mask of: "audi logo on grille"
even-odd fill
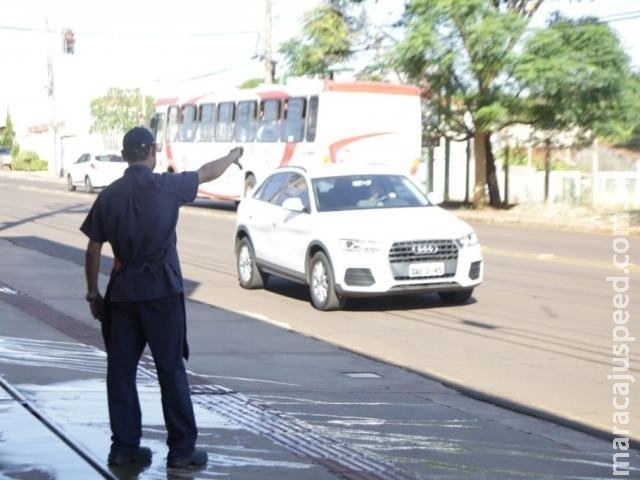
[[[412,251],[414,254],[421,255],[427,255],[434,254],[438,252],[438,246],[433,244],[419,244],[417,245],[413,245],[412,247]]]

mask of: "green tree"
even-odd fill
[[[14,142],[15,133],[14,130],[11,117],[9,112],[7,112],[5,120],[5,126],[1,136],[0,134],[0,145],[8,147],[12,149]]]
[[[91,101],[90,106],[91,113],[93,120],[90,130],[91,133],[118,133],[123,132],[139,124],[139,117],[141,113],[145,118],[149,118],[154,110],[154,101],[153,97],[149,96],[144,97],[139,89],[130,89],[110,88],[104,96],[95,99]]]
[[[632,79],[628,56],[622,48],[618,38],[608,25],[591,18],[572,20],[556,16],[548,28],[536,32],[525,45],[524,53],[514,71],[515,76],[526,93],[523,110],[531,116],[529,123],[542,130],[568,130],[576,128],[592,132],[596,135],[610,137],[630,136],[631,131],[625,132],[620,130],[619,120],[628,116],[629,99],[625,92],[631,85]]]
[[[279,50],[284,56],[286,60],[288,74],[295,76],[314,75],[326,78],[331,77],[331,66],[348,58],[351,53],[351,34],[347,20],[340,9],[330,6],[322,6],[308,12],[304,16],[301,37],[288,40],[283,43]]]
[[[406,29],[406,36],[392,52],[392,60],[398,69],[405,72],[409,81],[423,86],[434,114],[440,119],[450,120],[438,125],[441,131],[453,129],[454,122],[467,129],[472,124],[475,159],[475,180],[473,202],[476,207],[484,207],[487,202],[485,190],[488,186],[490,205],[497,207],[501,205],[490,135],[512,120],[510,114],[516,94],[511,73],[517,60],[515,49],[525,32],[529,21],[544,0],[410,0],[406,8],[403,23]],[[460,120],[465,114],[470,117],[471,123]]]
[[[524,113],[524,117],[540,134],[547,151],[545,157],[545,202],[548,198],[551,161],[551,147],[562,136],[567,137],[567,132],[572,132],[576,144],[585,139],[590,140],[599,137],[620,141],[629,140],[633,131],[633,124],[626,121],[638,112],[639,102],[633,95],[633,82],[628,57],[622,48],[618,38],[609,26],[593,18],[571,20],[555,14],[548,28],[537,31],[525,44],[524,53],[514,71],[514,76],[526,93],[520,111]]]
[[[317,76],[330,79],[334,72],[341,70],[341,63],[350,61],[360,54],[368,54],[367,64],[361,71],[354,73],[358,78],[365,79],[380,80],[389,72],[390,64],[384,58],[383,52],[396,40],[390,32],[399,28],[392,22],[387,25],[374,24],[368,17],[368,5],[378,0],[326,0],[323,4],[305,15],[303,21],[302,33],[299,37],[293,38],[281,44],[279,51],[285,58],[283,70],[287,74],[295,76]]]
[[[631,148],[636,148],[640,147],[640,73],[634,72],[629,78],[625,89],[623,103],[631,107],[626,111],[626,116],[618,120],[617,125],[624,138],[629,129],[631,130],[631,137],[628,141],[624,142],[624,145]]]
[[[254,88],[258,86],[264,82],[264,78],[253,78],[246,80],[240,84],[238,88],[241,89],[249,89]]]
[[[48,162],[41,160],[39,156],[35,151],[26,150],[19,153],[14,159],[12,163],[12,170],[18,170],[35,171],[46,170],[48,167]]]

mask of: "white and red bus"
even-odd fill
[[[305,165],[314,162],[353,162],[391,164],[414,177],[418,170],[421,152],[421,104],[420,89],[414,86],[366,81],[298,80],[285,85],[269,84],[250,89],[236,89],[202,95],[157,99],[155,117],[150,125],[156,136],[158,170],[177,172],[196,169],[206,162],[224,155],[234,146],[242,146],[245,152],[241,160],[243,170],[232,167],[216,180],[200,186],[199,196],[238,202],[270,171],[278,166],[290,164]]]

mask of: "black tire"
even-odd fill
[[[473,288],[458,291],[446,292],[439,292],[439,296],[444,302],[454,304],[462,304],[468,301],[471,297],[473,292]]]
[[[239,244],[237,249],[236,260],[237,273],[238,281],[241,287],[247,289],[256,289],[263,288],[268,279],[268,275],[260,271],[257,265],[253,247],[250,240],[247,237],[240,239]]]
[[[74,191],[76,190],[76,186],[73,183],[71,175],[69,175],[71,174],[67,175],[67,185],[68,191]]]
[[[95,191],[95,189],[89,176],[87,175],[84,180],[84,182],[85,190],[89,193],[94,193]]]
[[[244,188],[243,198],[247,196],[255,187],[257,182],[255,177],[254,175],[250,173],[245,177]]]
[[[335,288],[334,274],[330,263],[324,252],[316,252],[311,259],[309,266],[309,288],[312,306],[317,309],[323,311],[330,311],[344,308],[345,300],[337,295]]]

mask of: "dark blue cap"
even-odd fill
[[[147,150],[155,143],[155,139],[151,131],[143,127],[134,127],[125,134],[123,138],[123,150],[125,153],[140,150]]]

